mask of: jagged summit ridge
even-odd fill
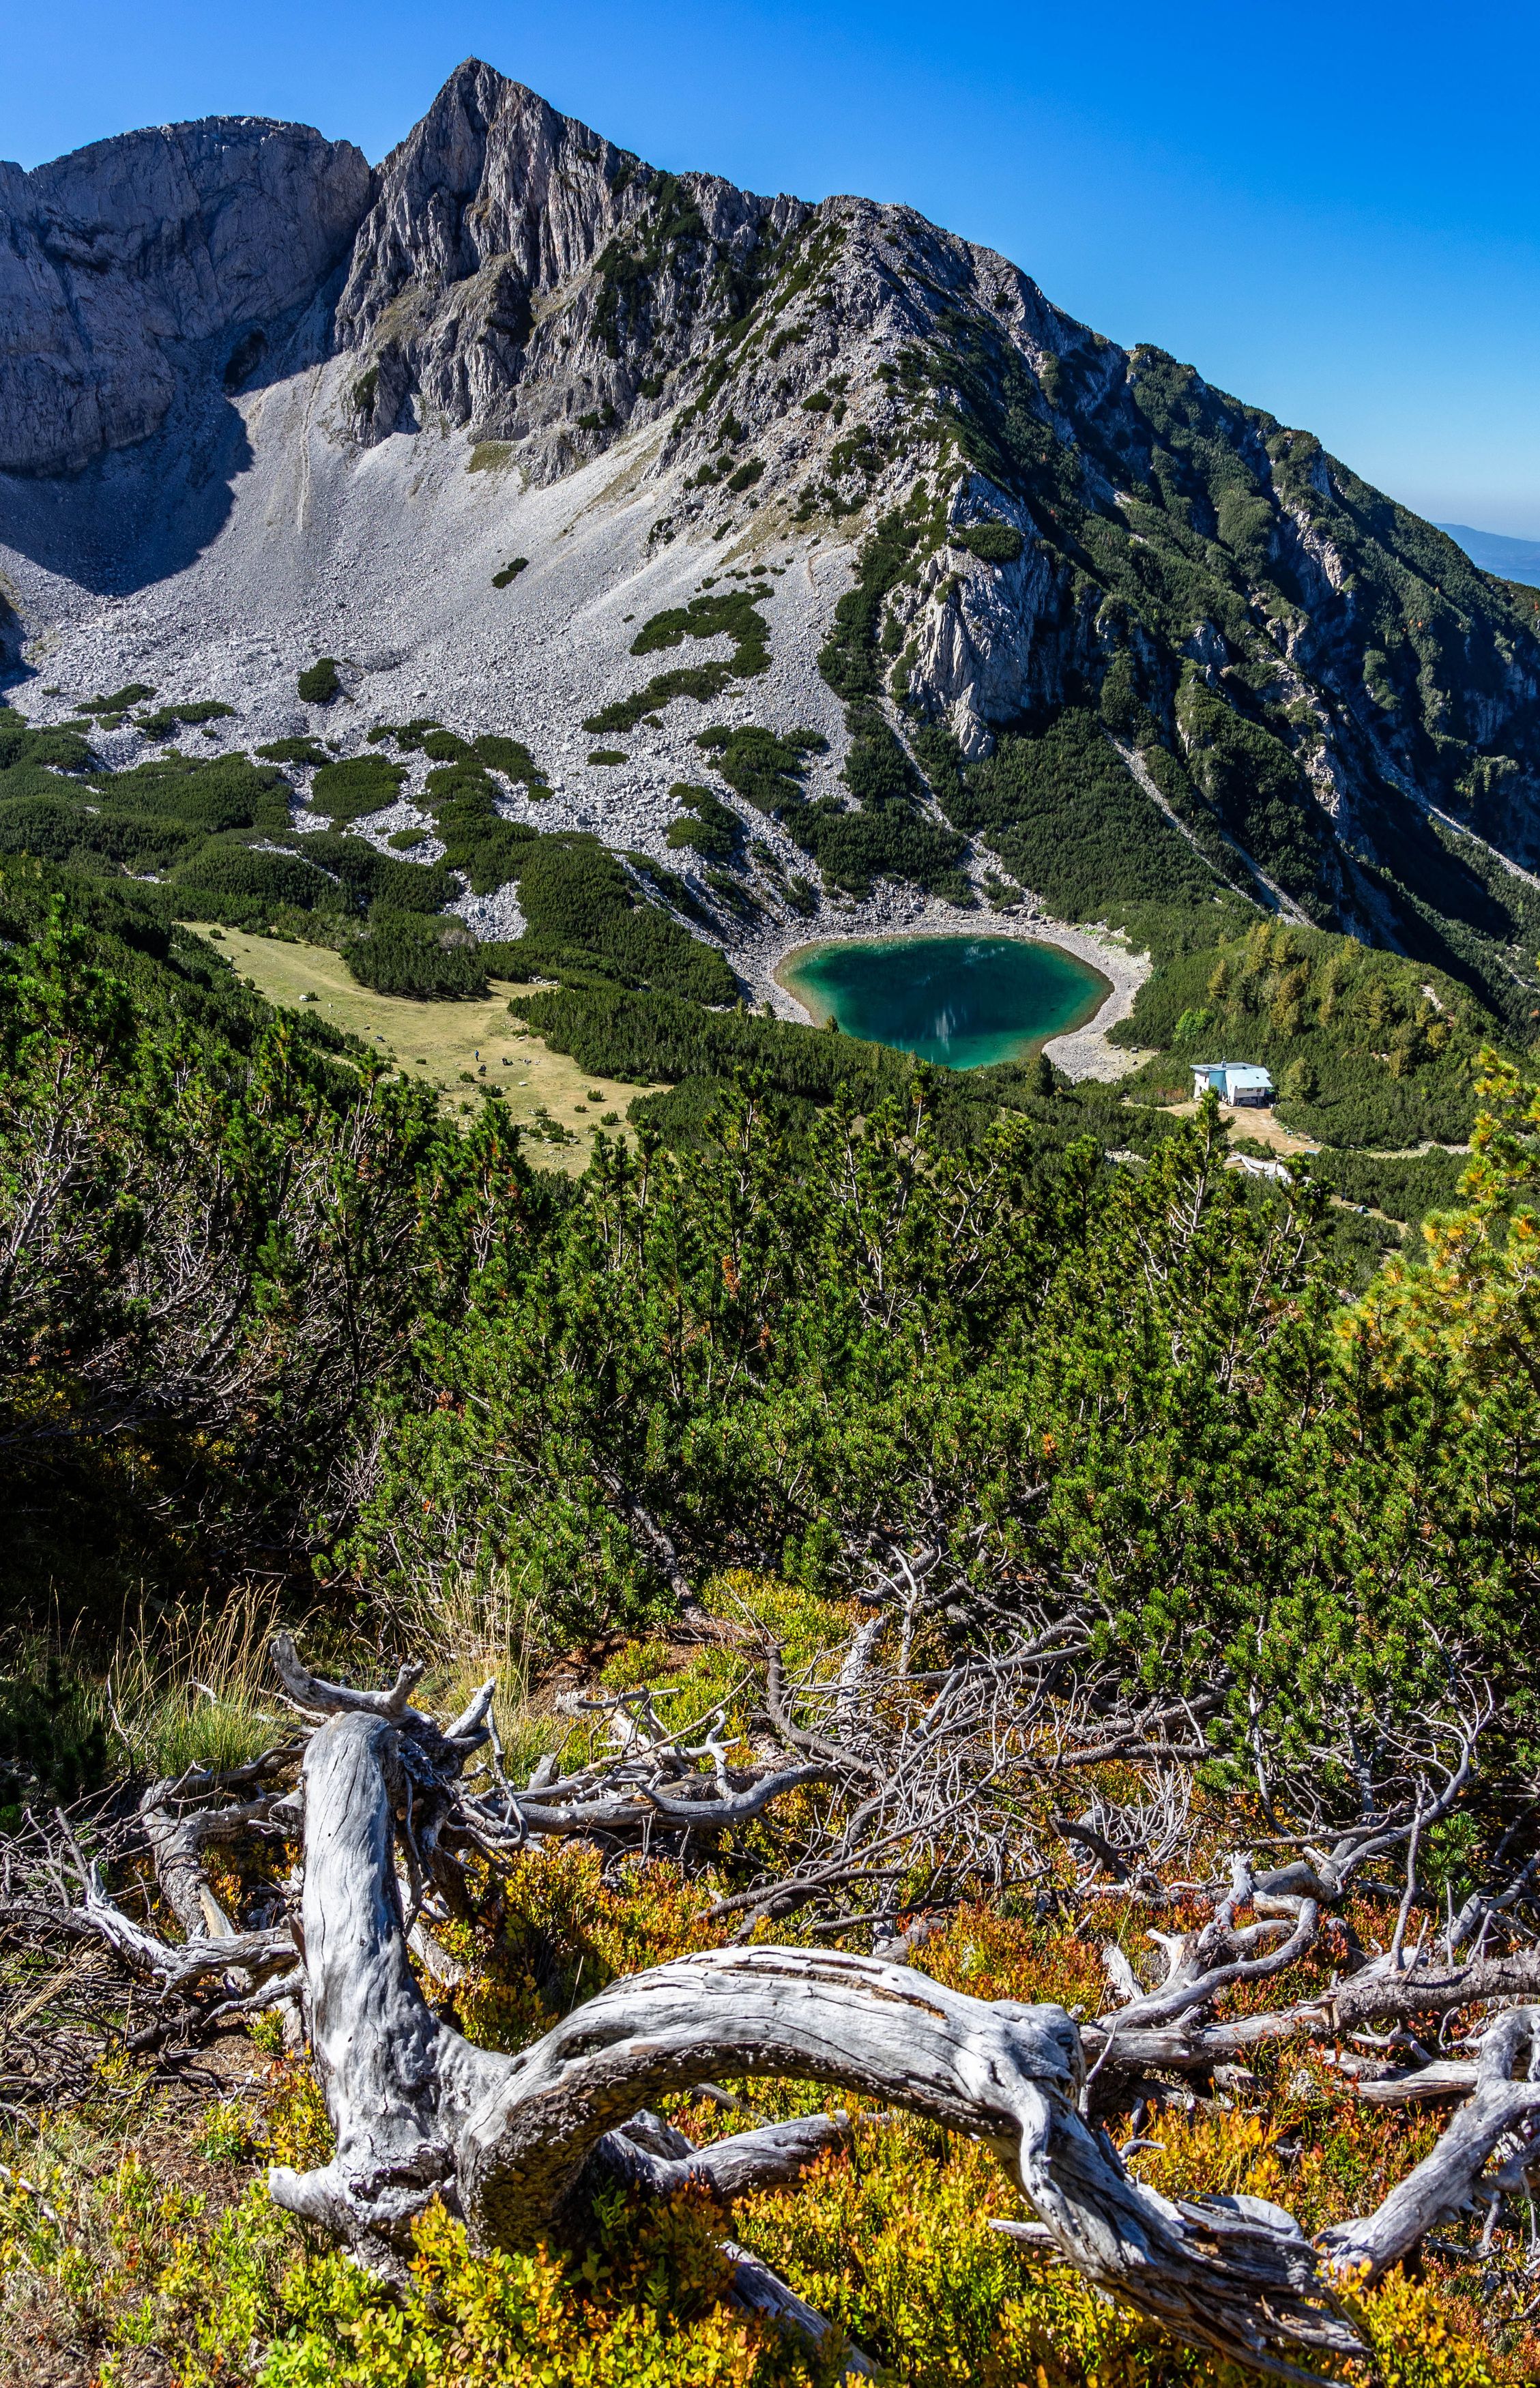
[[[102,452],[142,439],[160,427],[175,397],[178,371],[193,362],[223,375],[230,353],[210,354],[223,342],[244,338],[252,360],[284,318],[307,306],[347,253],[373,186],[368,162],[351,143],[328,141],[312,129],[255,118],[223,118],[155,128],[100,142],[31,172],[0,163],[0,470],[35,474],[73,472]]]
[[[739,273],[757,246],[812,212],[796,199],[765,200],[706,173],[666,177],[480,61],[469,60],[452,76],[422,121],[381,166],[375,202],[360,229],[335,326],[338,347],[366,352],[373,378],[358,385],[352,429],[365,442],[382,438],[410,420],[413,404],[442,413],[482,436],[519,439],[596,413],[605,428],[658,412],[663,375],[690,356],[706,282]],[[634,250],[655,251],[644,326],[630,321],[625,297]],[[520,459],[544,477],[579,459],[549,438],[540,458]],[[697,231],[711,261],[704,276],[691,235]],[[651,374],[633,369],[642,344],[653,359]]]

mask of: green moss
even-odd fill
[[[512,442],[483,439],[473,446],[466,468],[467,473],[504,470],[512,461],[514,451]]]

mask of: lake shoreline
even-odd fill
[[[981,925],[966,933],[945,929],[855,938],[818,936],[792,947],[775,965],[776,984],[798,1004],[815,1026],[825,1026],[828,1016],[840,1016],[834,1004],[821,1016],[812,1008],[819,1001],[818,959],[851,947],[875,958],[884,954],[902,955],[904,948],[981,944],[1037,952],[1068,965],[1080,984],[1079,998],[1071,1005],[1071,1018],[1043,1031],[997,1032],[999,1048],[978,1060],[955,1060],[942,1065],[966,1070],[997,1063],[1024,1061],[1060,1037],[1076,1035],[1097,1018],[1114,988],[1104,972],[1046,938],[1006,938]],[[891,1043],[897,1050],[916,1049],[899,1037],[885,1037],[846,1017],[841,1022],[851,1034],[871,1041]],[[940,1054],[926,1057],[941,1062]]]
[[[885,904],[859,907],[837,924],[827,918],[777,928],[777,932],[756,942],[757,951],[734,955],[740,968],[755,972],[755,1000],[769,1001],[777,1016],[808,1025],[810,1011],[779,976],[785,963],[798,952],[840,942],[869,943],[955,935],[1011,937],[1054,947],[1088,966],[1105,982],[1106,993],[1080,1024],[1050,1035],[1040,1047],[1067,1077],[1112,1083],[1131,1073],[1149,1056],[1137,1048],[1111,1045],[1106,1032],[1129,1017],[1139,990],[1153,969],[1149,954],[1132,951],[1100,923],[1091,928],[1062,922],[1037,909],[986,916],[933,898],[917,897],[900,909],[890,898]]]

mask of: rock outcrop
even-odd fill
[[[211,373],[235,386],[257,371],[274,337],[311,302],[346,258],[373,188],[369,165],[358,149],[299,126],[240,117],[158,128],[103,141],[31,172],[0,161],[0,470],[35,475],[74,472],[105,451],[145,438],[165,421],[183,371]]]

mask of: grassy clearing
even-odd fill
[[[595,1130],[611,1111],[624,1119],[628,1103],[643,1089],[592,1073],[522,1029],[506,1010],[510,995],[530,991],[497,981],[485,1000],[427,1002],[379,995],[357,984],[341,957],[333,950],[225,929],[212,942],[265,999],[278,1007],[298,1007],[312,995],[325,1020],[364,1039],[410,1075],[423,1078],[441,1088],[446,1107],[474,1102],[473,1084],[501,1086],[511,1120],[537,1130],[528,1156],[539,1165],[579,1175],[588,1163]],[[537,1112],[542,1108],[576,1137],[576,1143],[558,1145],[538,1140]]]

